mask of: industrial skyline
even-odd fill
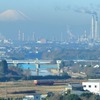
[[[100,8],[99,3],[100,5],[100,1],[95,2],[95,0],[77,0],[77,2],[72,0],[48,0],[49,1],[43,0],[30,0],[30,3],[29,0],[16,1],[10,0],[5,2],[5,0],[3,1],[1,1],[0,6],[1,6],[0,13],[0,33],[4,36],[8,38],[19,40],[27,40],[34,38],[33,33],[34,33],[36,39],[45,38],[51,40],[49,39],[56,40],[64,41],[66,40],[70,41],[76,38],[82,37],[82,36],[85,30],[86,36],[86,37],[90,39],[99,40],[99,33],[100,19],[99,21],[100,11],[99,13]],[[92,17],[92,23],[91,20],[91,15]],[[20,30],[21,32],[19,33],[18,31]],[[16,37],[18,38],[13,38]]]
[[[91,26],[90,32],[88,35],[86,30],[84,31],[84,35],[80,34],[80,38],[79,41],[84,41],[82,42],[87,41],[92,41],[90,40],[94,41],[98,42],[96,41],[100,42],[100,34],[98,30],[99,26],[98,21],[99,23],[98,18],[97,12],[90,12],[91,16],[91,23],[90,28]],[[53,41],[57,39],[53,39],[54,38],[56,38],[60,37],[58,40],[62,42],[65,41],[72,41],[76,38],[77,40],[79,38],[77,36],[75,37],[75,36],[68,27],[66,34],[64,36],[62,32],[61,31],[60,36],[53,37],[52,39],[50,39]],[[27,40],[34,41],[38,40],[37,41],[42,38],[46,39],[44,35],[44,37],[41,37],[37,36],[37,38],[35,32],[32,33],[31,36],[25,39],[25,37],[26,37],[24,33],[20,33],[22,32],[19,30],[18,35],[18,41],[22,41]]]

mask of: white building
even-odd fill
[[[87,90],[93,93],[98,94],[100,95],[100,79],[90,79],[86,82],[82,82],[83,89],[86,90]]]
[[[45,97],[46,99],[47,95],[48,94],[41,94],[33,93],[35,94],[28,95],[27,94],[23,100],[44,100]]]
[[[30,95],[24,96],[26,97],[22,100],[42,100],[41,95],[42,94],[36,94],[32,95]]]

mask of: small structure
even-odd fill
[[[41,95],[42,94],[32,94],[34,95],[30,95],[24,96],[26,97],[22,100],[42,100]]]
[[[64,91],[63,90],[63,94],[68,94],[68,93],[80,95],[85,92],[83,91],[82,87],[83,89],[82,84],[78,83],[69,83],[71,84],[67,84]]]
[[[65,91],[69,90],[73,91],[71,90],[77,90],[82,91],[83,90],[82,87],[83,89],[82,84],[78,83],[69,83],[71,84],[67,84],[65,88]]]
[[[93,93],[98,94],[100,95],[100,79],[90,79],[86,82],[82,82],[83,88],[85,90],[87,90]]]
[[[65,91],[72,90],[72,88],[71,84],[67,84],[65,88]]]

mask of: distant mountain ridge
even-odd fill
[[[11,9],[9,9],[5,11],[0,13],[0,21],[14,21],[23,20],[27,20],[28,17],[27,17],[23,12]]]

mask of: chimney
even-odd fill
[[[20,31],[19,29],[18,36],[18,41],[20,41],[21,37],[20,39],[21,36]]]
[[[24,33],[22,33],[22,40],[23,42],[25,38],[24,37]]]
[[[94,13],[92,16],[92,26],[91,27],[92,31],[91,29],[92,33],[92,39],[94,39],[95,35],[95,22]]]
[[[95,40],[98,40],[98,18],[96,14],[95,23]]]

